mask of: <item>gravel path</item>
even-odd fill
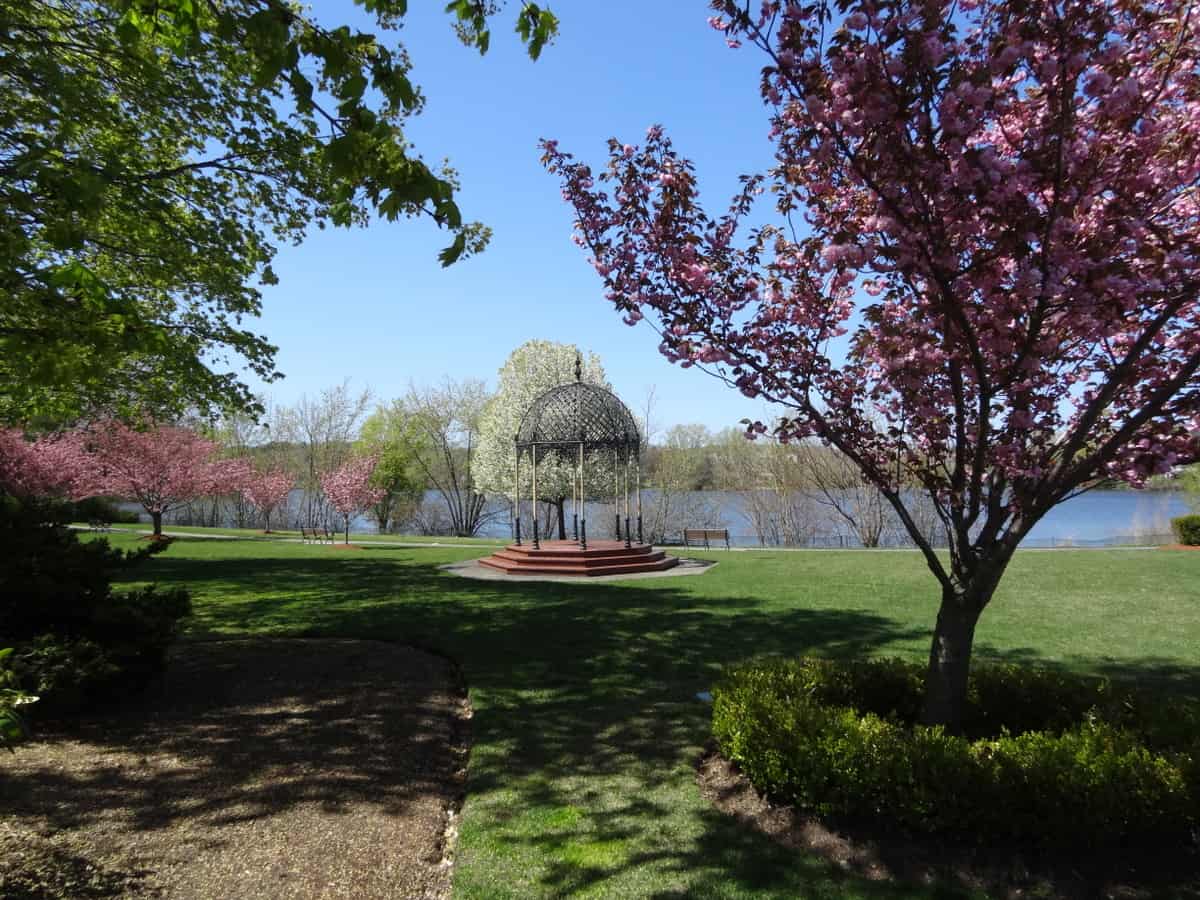
[[[468,712],[452,666],[445,659],[379,641],[266,640],[180,644],[163,679],[118,712],[86,719],[57,734],[41,730],[37,739],[0,761],[0,897],[163,896],[173,898],[434,898],[448,895],[450,873],[447,847],[466,763]]]

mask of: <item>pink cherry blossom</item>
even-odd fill
[[[616,140],[599,176],[556,147],[544,145],[543,163],[564,182],[582,246],[605,267],[606,294],[627,323],[650,319],[662,334],[661,353],[682,366],[702,365],[733,387],[784,407],[780,438],[812,436],[843,451],[884,494],[921,549],[955,616],[977,619],[1018,543],[1052,506],[1106,477],[1139,485],[1170,461],[1200,456],[1200,15],[1178,16],[1178,3],[1104,0],[1089,3],[877,0],[838,4],[847,26],[832,40],[817,6],[776,2],[756,16],[737,0],[717,0],[725,34],[765,53],[762,87],[778,164],[768,174],[748,176],[726,212],[710,217],[701,204],[693,168],[656,125],[631,157]],[[948,562],[908,509],[918,489],[935,509]],[[781,220],[766,227],[754,201],[769,188]],[[830,340],[847,333],[852,339],[844,359],[829,356]],[[609,189],[628,200],[614,206]]]
[[[383,497],[385,491],[371,486],[371,479],[378,460],[377,456],[369,455],[353,458],[337,469],[321,476],[321,485],[326,498],[344,520],[346,543],[349,543],[349,525],[351,517],[376,503]]]
[[[270,531],[270,517],[275,510],[286,503],[290,493],[295,485],[295,477],[289,473],[278,469],[263,472],[251,470],[241,488],[242,494],[264,517],[264,530]]]
[[[34,441],[28,441],[20,431],[13,429],[0,429],[0,492],[24,498],[31,498],[55,496],[76,497],[87,472],[86,462],[75,435],[71,433],[46,436]]]
[[[219,445],[186,428],[167,426],[139,430],[121,422],[105,421],[91,427],[76,437],[85,455],[85,470],[74,491],[79,496],[113,496],[139,503],[151,517],[155,537],[161,537],[163,515],[201,496],[238,492],[250,471],[244,459],[217,459]]]

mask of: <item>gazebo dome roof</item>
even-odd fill
[[[616,449],[637,454],[640,446],[640,436],[636,420],[622,401],[614,394],[602,386],[577,380],[551,389],[537,397],[522,419],[515,440],[518,452],[537,446],[539,453],[545,450],[577,451],[581,443],[585,451],[597,449]]]

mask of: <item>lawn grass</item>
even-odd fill
[[[268,533],[260,529],[195,526],[179,526],[164,523],[163,531],[172,534],[204,536],[237,537],[260,540],[272,540],[301,539],[301,531],[293,529],[273,529]],[[374,532],[362,532],[350,531],[350,542],[363,541],[385,543],[454,544],[474,546],[501,546],[507,542],[500,539],[487,538],[417,535],[381,534]],[[142,534],[151,532],[150,523],[115,523],[109,526],[109,532]],[[80,529],[91,528],[87,522],[70,523]],[[336,536],[340,541],[343,537],[343,532],[338,532]]]
[[[195,597],[194,636],[273,633],[388,639],[435,648],[460,662],[474,708],[473,745],[454,881],[458,897],[613,896],[938,898],[964,896],[954,884],[898,885],[867,881],[781,847],[714,810],[697,792],[694,767],[708,733],[709,708],[694,696],[709,687],[722,664],[760,653],[924,656],[936,606],[935,584],[915,552],[708,553],[720,563],[703,576],[597,584],[512,583],[461,579],[438,570],[437,565],[479,555],[470,548],[366,548],[353,552],[302,544],[182,539],[138,572],[162,583],[188,585]],[[978,656],[1052,663],[1076,670],[1163,681],[1191,691],[1200,686],[1200,552],[1059,550],[1019,552],[977,634]]]

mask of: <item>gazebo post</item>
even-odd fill
[[[615,448],[613,452],[614,474],[614,504],[615,536],[617,541],[621,541],[620,504],[620,477],[618,459],[618,452]]]
[[[515,542],[517,546],[521,546],[520,519],[519,469],[520,459],[520,450],[514,441],[515,455],[514,503],[514,514],[513,518]]]
[[[579,508],[578,475],[577,466],[572,463],[572,501],[573,523],[573,541],[579,542]]]
[[[640,544],[644,543],[643,534],[642,499],[640,484],[640,452],[636,462],[635,473],[636,478],[637,516],[638,542]]]
[[[537,445],[535,442],[532,447],[532,504],[533,526],[533,547],[535,550],[540,549],[539,534],[539,525],[537,503]]]
[[[630,452],[627,445],[626,452],[624,479],[624,503],[625,545],[627,549],[631,547],[630,518],[629,487]]]
[[[581,440],[579,446],[579,476],[580,510],[581,514],[580,521],[580,540],[581,550],[587,550],[586,527],[586,486],[584,470],[584,441]]]

